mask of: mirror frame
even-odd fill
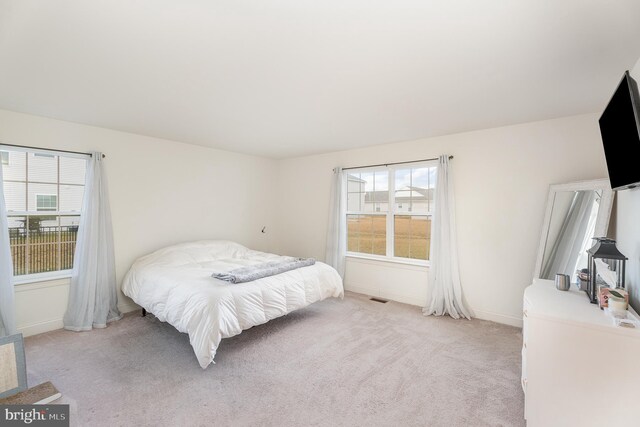
[[[542,228],[534,274],[534,279],[540,279],[541,272],[545,249],[546,242],[548,237],[552,211],[556,193],[566,191],[602,190],[603,191],[595,227],[594,237],[602,237],[607,235],[612,208],[614,193],[611,187],[608,179],[598,179],[596,180],[581,181],[562,184],[554,184],[549,187],[549,193],[547,199],[546,209]]]

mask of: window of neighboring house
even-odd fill
[[[36,211],[57,211],[57,195],[53,194],[52,195],[48,194],[36,194]]]
[[[437,166],[436,162],[412,163],[379,168],[368,168],[348,170],[345,176],[347,191],[347,247],[348,253],[392,260],[408,259],[425,261],[429,260],[432,215]]]
[[[0,156],[1,164],[4,165],[8,165],[9,163],[9,153],[6,151],[0,151]]]
[[[9,232],[14,274],[19,281],[27,281],[31,277],[49,276],[53,273],[72,269],[77,234],[81,214],[86,166],[86,156],[60,155],[55,153],[24,151],[17,149],[8,149],[12,164],[2,164],[4,181],[3,182],[7,212]]]

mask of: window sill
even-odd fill
[[[63,270],[65,271],[60,271],[48,273],[42,273],[20,276],[14,276],[13,281],[14,286],[18,286],[35,283],[55,281],[62,279],[69,279],[72,275],[72,270]]]
[[[420,267],[429,267],[430,263],[429,261],[418,260],[398,258],[394,258],[381,256],[371,255],[355,253],[347,253],[346,256],[348,258],[360,259],[364,260],[385,262],[388,263],[393,264],[408,265]]]

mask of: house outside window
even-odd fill
[[[426,263],[429,259],[431,232],[431,219],[434,206],[434,196],[436,181],[437,162],[424,162],[373,168],[353,169],[346,171],[347,205],[347,255],[389,260],[409,260]]]
[[[85,156],[59,155],[55,152],[21,150],[16,147],[0,147],[12,161],[3,164],[3,184],[7,209],[8,225],[14,274],[17,283],[63,275],[73,268],[73,259],[84,194],[84,183],[87,160]]]

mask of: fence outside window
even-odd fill
[[[14,276],[72,269],[77,236],[78,226],[48,226],[35,228],[25,227],[15,227],[9,228],[10,244],[13,263]]]

